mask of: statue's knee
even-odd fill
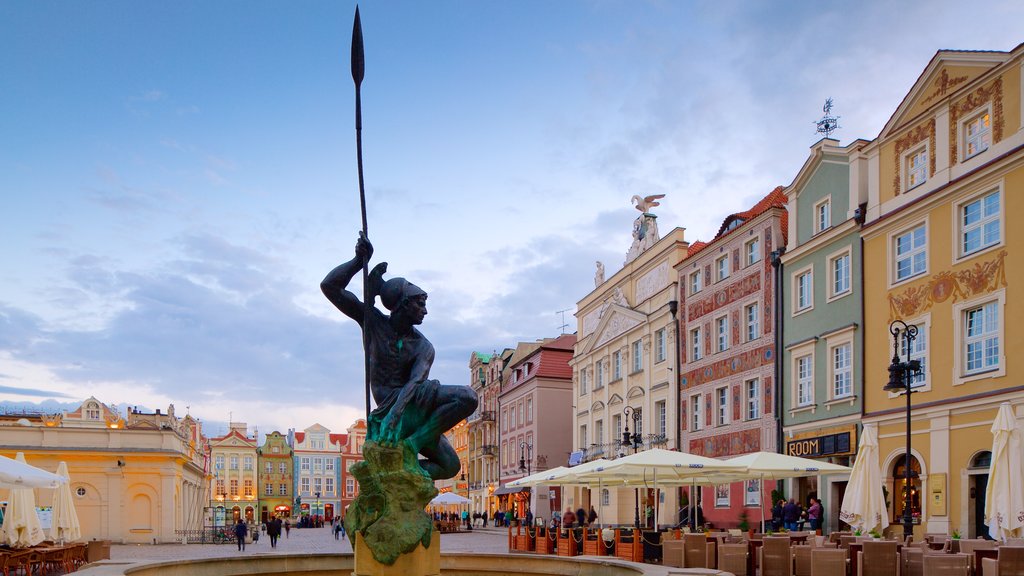
[[[468,387],[463,390],[459,397],[460,404],[467,413],[472,413],[477,408],[478,402],[478,398],[475,392]]]

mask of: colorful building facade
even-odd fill
[[[302,516],[310,515],[329,521],[341,512],[341,449],[348,442],[343,434],[331,434],[329,429],[319,424],[315,424],[300,432],[291,431],[291,445],[293,449],[294,465],[293,477],[296,483],[295,493],[298,511]]]
[[[362,451],[366,436],[367,427],[365,419],[359,419],[347,429],[347,434],[344,435],[345,441],[341,449],[341,480],[339,485],[341,490],[341,507],[340,514],[344,517],[346,511],[358,494],[359,490],[359,483],[351,473],[351,468],[354,464],[363,460]]]
[[[277,431],[266,434],[264,443],[257,451],[258,486],[260,521],[264,523],[275,517],[285,519],[291,517],[293,502],[293,468],[292,451],[287,441],[287,436]]]
[[[210,439],[210,459],[212,463],[211,486],[210,493],[213,525],[233,524],[241,517],[248,523],[255,523],[258,518],[258,477],[256,469],[257,453],[257,443],[255,433],[249,437],[246,422],[230,422],[228,431],[225,435]]]
[[[477,410],[467,419],[469,424],[469,441],[468,450],[469,464],[467,476],[469,482],[470,508],[472,512],[486,513],[490,518],[497,509],[498,499],[493,493],[500,488],[499,457],[499,429],[497,425],[498,403],[503,375],[514,350],[507,348],[500,353],[484,354],[475,352],[471,354],[470,365],[470,385],[477,393],[479,399]]]
[[[1022,127],[1022,45],[1009,52],[941,51],[935,55],[873,143],[866,147],[868,186],[867,220],[863,228],[865,315],[864,423],[878,427],[881,464],[889,496],[890,522],[897,522],[904,511],[904,495],[909,493],[916,534],[957,530],[966,538],[986,534],[983,510],[992,440],[990,425],[1001,402],[1009,402],[1019,417],[1024,413],[1024,389],[1021,385],[1022,358],[1013,354],[1015,344],[1024,341],[1016,297],[1024,297],[1024,265],[1017,258],[1024,243],[1024,233],[1012,226],[1015,214],[1024,209],[1024,131]],[[911,345],[897,348],[900,358],[921,360],[923,372],[913,380],[911,467],[917,477],[904,486],[906,415],[904,398],[883,390],[889,378],[887,370],[894,353],[889,323],[899,320],[917,328],[918,335]]]

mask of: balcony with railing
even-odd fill
[[[483,445],[480,449],[480,455],[484,456],[497,457],[498,455],[498,445],[489,444],[487,445]]]
[[[597,444],[593,444],[589,447],[583,450],[583,455],[582,462],[587,462],[603,458],[610,460],[627,455],[632,454],[634,450],[631,443],[629,446],[622,445],[621,441]],[[668,439],[666,435],[661,435],[649,434],[642,437],[640,446],[635,450],[638,452],[656,448],[660,448],[664,449],[668,448]]]

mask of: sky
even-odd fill
[[[334,266],[351,258],[360,225],[350,53],[353,1],[82,1],[8,0],[0,6],[0,409],[59,409],[93,396],[106,403],[190,411],[216,436],[230,419],[267,431],[322,425],[341,432],[363,413],[362,349],[358,327],[324,300],[318,283]],[[575,332],[574,304],[593,289],[594,261],[604,261],[609,276],[621,267],[635,216],[631,195],[667,194],[656,211],[662,233],[683,226],[689,241],[710,239],[724,218],[792,180],[819,136],[813,128],[826,98],[834,98],[841,143],[874,138],[938,49],[1010,50],[1023,40],[1024,2],[764,2],[396,0],[361,4],[367,71],[362,87],[363,149],[369,231],[377,260],[429,292],[429,314],[421,329],[438,352],[430,375],[445,384],[468,384],[471,351],[489,352],[561,333],[562,315]]]

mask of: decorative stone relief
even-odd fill
[[[636,303],[642,302],[655,294],[669,284],[669,266],[667,261],[660,264],[646,274],[637,282],[636,291]]]
[[[581,337],[585,337],[593,332],[598,326],[603,309],[595,309],[583,317],[583,328]]]
[[[933,304],[945,302],[949,297],[954,302],[1007,286],[1004,260],[1007,253],[1004,249],[991,261],[980,263],[975,263],[973,267],[956,272],[943,271],[935,275],[925,284],[908,288],[897,294],[889,294],[890,313],[889,321],[899,318],[911,318],[930,309]]]
[[[622,314],[614,314],[610,319],[604,330],[593,347],[597,348],[640,324],[639,320],[628,317]]]

